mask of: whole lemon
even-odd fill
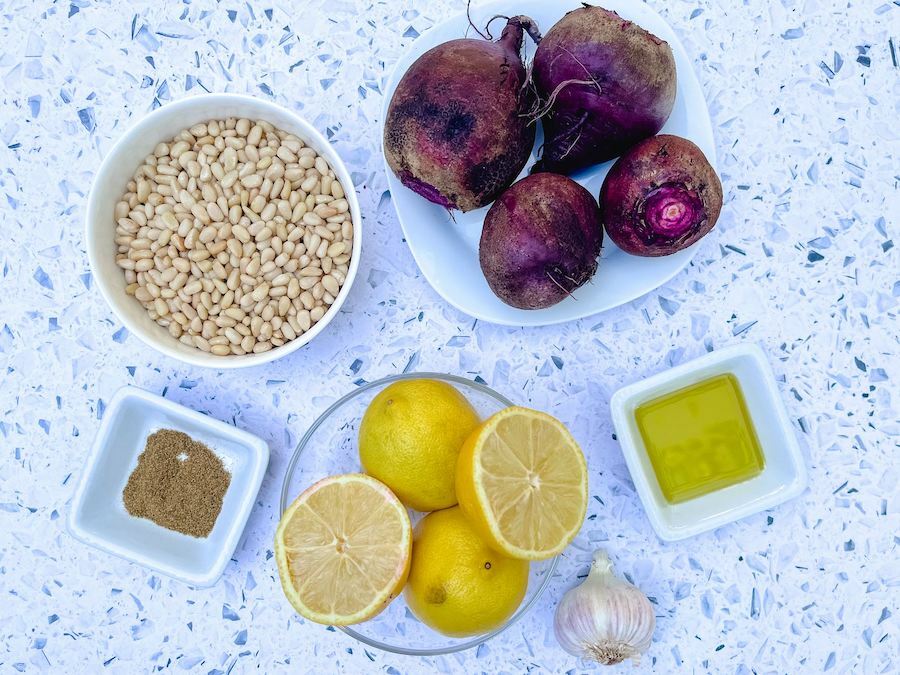
[[[405,591],[406,601],[413,614],[428,626],[446,635],[458,637],[483,633],[497,628],[516,611],[526,592],[530,564],[524,560],[508,558],[492,550],[478,535],[458,506],[428,514],[415,527],[410,571]]]
[[[461,448],[468,435],[481,423],[478,416],[467,400],[452,385],[434,380],[421,379],[398,381],[381,391],[369,405],[360,424],[359,435],[360,460],[365,471],[388,486],[406,506],[421,511],[433,511],[457,504],[455,485],[456,462]]]

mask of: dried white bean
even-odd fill
[[[157,145],[138,168],[114,208],[116,261],[126,280],[126,293],[142,303],[150,316],[182,343],[217,355],[262,353],[296,338],[323,317],[345,281],[354,235],[345,191],[326,160],[296,137],[260,120],[230,118],[200,122]]]

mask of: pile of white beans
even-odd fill
[[[232,118],[198,124],[179,133],[170,143],[160,143],[137,170],[115,208],[117,265],[125,271],[126,292],[139,300],[152,318],[183,343],[220,356],[264,352],[293,340],[320,321],[335,300],[347,276],[352,247],[353,227],[344,189],[323,157],[296,137],[264,121]]]

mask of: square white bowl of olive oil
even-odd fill
[[[762,350],[755,344],[740,344],[716,351],[618,390],[611,399],[611,413],[618,440],[637,491],[650,521],[660,538],[671,541],[693,536],[773,507],[797,496],[805,489],[807,481],[805,464],[795,435],[788,418],[771,368]],[[675,500],[668,496],[668,476],[658,476],[647,440],[638,423],[638,412],[672,394],[685,391],[720,376],[732,376],[762,456],[761,468],[751,477],[697,496]]]

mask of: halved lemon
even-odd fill
[[[305,490],[283,514],[275,536],[275,555],[284,593],[299,615],[317,623],[340,626],[362,622],[378,614],[401,592],[409,572],[412,542],[411,523],[406,509],[388,487],[372,477],[362,474],[346,474],[323,479]]]
[[[482,424],[465,442],[458,459],[456,491],[462,510],[492,548],[510,557],[533,560],[550,558],[560,552],[576,537],[586,514],[588,485],[586,460],[576,441],[560,421],[542,412],[520,407],[511,407],[497,413]]]

